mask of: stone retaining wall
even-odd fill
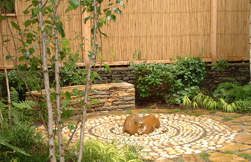
[[[97,111],[113,110],[128,109],[134,109],[135,107],[135,92],[134,85],[129,83],[110,83],[108,84],[98,84],[92,85],[92,90],[89,96],[90,96],[88,100],[91,106],[89,106],[88,111],[88,112]],[[83,101],[84,97],[81,98],[76,96],[72,96],[71,99],[71,106],[72,106],[77,109],[75,110],[82,109],[82,107],[79,102]],[[71,92],[76,88],[79,90],[85,90],[85,86],[83,85],[79,85],[75,86],[63,87],[61,89],[62,92]],[[42,99],[41,95],[44,95],[44,89],[42,92],[32,91],[33,95],[41,99]],[[27,92],[26,96],[27,95],[26,99],[31,101],[31,97]],[[96,93],[93,91],[94,89]]]
[[[207,75],[203,81],[201,85],[201,87],[211,90],[211,88],[213,88],[217,87],[218,84],[221,83],[229,81],[228,78],[232,78],[241,83],[242,85],[247,84],[249,83],[250,79],[250,71],[249,64],[247,63],[233,63],[228,65],[230,66],[223,71],[220,71],[216,69],[212,69],[212,66],[210,65],[207,66]]]
[[[250,76],[249,70],[250,71],[248,63],[230,63],[229,67],[224,71],[220,71],[216,69],[212,69],[212,65],[208,63],[207,70],[207,75],[203,81],[201,85],[202,88],[205,88],[209,90],[212,88],[217,86],[217,84],[228,81],[227,80],[227,78],[233,78],[235,79],[242,84],[246,84],[249,83],[250,79],[249,80]],[[130,83],[135,84],[135,79],[132,73],[133,69],[131,68],[126,67],[122,67],[120,68],[111,68],[111,73],[107,73],[103,70],[99,71],[99,73],[102,78],[102,80],[97,82],[102,83],[107,83],[121,81],[129,82]]]

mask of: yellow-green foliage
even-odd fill
[[[123,148],[119,150],[112,144],[107,144],[100,141],[96,139],[91,139],[84,142],[83,162],[141,162],[141,160],[139,160],[139,150],[135,149],[131,149],[135,147],[123,147]]]

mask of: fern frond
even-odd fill
[[[16,102],[12,102],[13,106],[14,106],[19,109],[32,109],[32,105],[33,106],[37,104],[33,101],[27,100],[26,101]]]
[[[18,92],[14,89],[16,88],[11,87],[10,89],[10,93],[11,101],[14,102],[19,102],[19,98],[17,97],[19,97]]]

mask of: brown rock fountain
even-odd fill
[[[144,116],[140,118],[138,114],[130,114],[126,119],[124,124],[123,131],[129,133],[131,135],[135,135],[137,133],[138,135],[147,134],[148,134],[154,131],[155,128],[159,128],[160,127],[160,123],[159,119],[156,118],[153,114]]]

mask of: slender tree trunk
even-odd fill
[[[250,80],[249,84],[251,84],[251,0],[249,0],[250,4],[250,10],[249,23],[249,50],[250,60],[249,58],[250,66]]]
[[[91,74],[92,66],[94,60],[97,53],[97,45],[98,47],[97,38],[97,22],[98,24],[97,15],[97,5],[96,0],[93,1],[94,5],[94,50],[93,55],[90,60],[90,62],[88,66],[87,80],[85,89],[85,93],[83,109],[82,120],[81,124],[80,139],[80,144],[79,151],[78,162],[81,162],[83,157],[83,152],[84,132],[85,128],[86,112],[88,101],[89,88],[91,83],[91,77],[90,79]]]
[[[6,80],[7,95],[8,107],[8,120],[10,124],[11,122],[11,104],[10,91],[9,84],[8,75],[6,67],[6,57],[5,52],[3,46],[4,48],[4,41],[3,37],[2,26],[1,27],[1,31],[2,47],[2,54],[3,58],[1,59],[3,59],[4,69]],[[5,15],[6,17],[6,12],[4,7],[3,9]],[[1,4],[4,6],[3,3]],[[2,117],[2,112],[1,115]],[[8,19],[7,20],[8,22]],[[13,40],[14,42],[14,39]],[[15,42],[14,43],[15,45]]]
[[[6,58],[5,54],[4,49],[2,49],[3,55],[3,59],[4,69],[6,80],[7,95],[8,101],[7,99],[8,103],[8,120],[10,124],[11,122],[11,104],[10,91],[9,84],[8,75],[6,67],[6,63],[5,56]],[[3,42],[3,39],[2,40]]]
[[[47,104],[48,116],[48,131],[49,149],[49,153],[50,161],[52,162],[56,162],[55,142],[55,140],[53,134],[53,113],[51,101],[50,96],[50,92],[49,77],[48,73],[47,54],[47,34],[45,30],[43,18],[43,7],[42,9],[43,4],[42,0],[39,0],[39,6],[41,9],[39,13],[39,17],[38,17],[40,25],[42,32],[42,45],[43,63],[44,82],[45,90],[45,95]]]
[[[9,103],[10,103],[9,101],[10,97],[9,84],[7,72],[6,67],[5,57],[4,48],[2,48],[2,54],[3,58],[2,56],[3,61],[5,74],[6,78],[6,84],[8,97],[8,119],[11,120],[11,112],[10,114],[11,109],[11,105]],[[1,35],[2,47],[4,46],[4,42],[2,30],[2,26],[0,29],[1,31]],[[0,108],[0,123],[3,123],[3,116]]]
[[[59,69],[59,54],[58,37],[58,31],[55,24],[56,22],[56,21],[55,17],[59,15],[58,14],[57,10],[60,3],[60,0],[57,1],[59,2],[56,2],[54,16],[54,23],[53,21],[54,26],[54,30],[55,48],[55,71],[56,89],[56,98],[57,116],[57,125],[58,143],[60,159],[60,162],[64,162],[65,161],[64,154],[64,148],[62,134],[62,127],[61,112],[61,108],[60,93],[61,95],[60,86]]]

